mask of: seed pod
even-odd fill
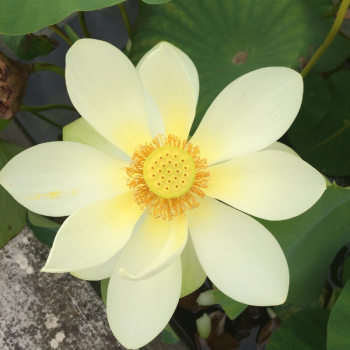
[[[9,119],[16,115],[19,110],[25,94],[28,83],[28,77],[31,72],[31,66],[6,57],[0,50],[0,118],[5,119]]]

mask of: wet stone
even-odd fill
[[[101,299],[87,282],[77,279],[69,274],[59,274],[39,273],[44,265],[49,252],[48,248],[36,239],[29,228],[24,228],[19,235],[0,251],[0,350],[49,350],[53,349],[72,350],[107,350],[124,349],[114,337],[108,325],[105,307]]]

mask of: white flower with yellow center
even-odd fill
[[[64,142],[52,142],[32,147],[12,159],[0,173],[0,183],[20,204],[37,213],[50,216],[69,216],[60,229],[43,271],[56,273],[69,272],[82,279],[97,280],[111,277],[108,290],[107,313],[111,329],[119,341],[127,348],[137,348],[151,341],[167,324],[181,296],[185,296],[198,288],[207,275],[220,290],[235,300],[252,305],[275,305],[285,302],[289,284],[289,273],[285,257],[275,238],[259,223],[246,214],[269,220],[284,220],[301,214],[317,201],[325,189],[324,177],[294,154],[292,150],[276,141],[290,126],[299,110],[303,92],[303,83],[300,74],[290,69],[281,67],[260,69],[242,76],[224,89],[211,105],[191,140],[187,141],[195,113],[199,90],[198,75],[193,63],[182,51],[167,43],[160,43],[145,55],[135,69],[124,54],[108,43],[90,39],[77,41],[68,52],[66,74],[68,91],[73,104],[83,117],[64,129]]]

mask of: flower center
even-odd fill
[[[135,151],[130,163],[130,166],[126,168],[126,172],[129,177],[127,183],[130,189],[133,189],[136,203],[152,212],[155,218],[159,217],[169,220],[176,216],[184,214],[186,210],[190,210],[199,206],[193,194],[199,195],[202,199],[205,195],[202,189],[208,187],[207,184],[210,174],[204,171],[207,167],[207,161],[199,157],[199,148],[194,146],[185,140],[181,141],[174,135],[165,136],[160,135],[144,145],[140,145]]]
[[[161,197],[167,199],[179,197],[185,194],[192,186],[195,180],[196,170],[195,164],[191,156],[187,152],[180,148],[169,145],[167,145],[157,149],[150,154],[146,160],[143,167],[143,174],[146,183],[152,192]]]

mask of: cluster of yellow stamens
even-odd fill
[[[135,151],[131,160],[130,166],[126,168],[127,175],[129,176],[128,183],[129,188],[134,190],[135,199],[137,204],[153,213],[154,217],[160,217],[169,220],[176,216],[184,214],[186,210],[190,210],[199,206],[194,196],[190,192],[194,193],[203,198],[205,194],[202,189],[207,188],[207,184],[210,174],[204,170],[207,168],[207,161],[199,157],[200,152],[198,146],[195,147],[190,143],[185,140],[181,141],[176,136],[172,135],[166,136],[161,135],[148,143],[139,146]]]

